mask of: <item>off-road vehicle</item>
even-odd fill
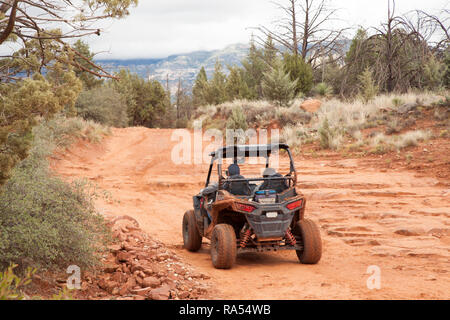
[[[319,229],[313,221],[304,218],[306,202],[305,197],[296,190],[297,174],[291,152],[286,144],[274,144],[270,145],[242,145],[223,147],[210,154],[211,160],[205,186],[198,194],[193,197],[193,210],[189,210],[184,214],[182,226],[184,246],[189,251],[196,252],[201,248],[203,236],[211,240],[211,256],[214,267],[221,269],[229,269],[235,264],[237,254],[247,252],[259,252],[283,250],[295,250],[300,262],[306,264],[317,264],[321,257],[322,245]],[[264,158],[265,168],[262,177],[246,178],[240,175],[240,166],[249,158]],[[285,175],[278,173],[273,169],[269,167],[271,155],[279,152],[283,149],[290,159],[289,172]],[[226,178],[222,174],[222,168],[227,159],[232,163],[228,168]],[[211,182],[215,165],[217,169],[217,182]]]

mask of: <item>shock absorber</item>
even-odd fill
[[[292,233],[290,229],[289,228],[286,232],[286,238],[290,243],[293,246],[295,246],[297,242],[294,235]]]
[[[245,248],[249,241],[251,237],[252,233],[251,229],[248,229],[244,232],[242,240],[240,244],[241,249],[242,248]]]

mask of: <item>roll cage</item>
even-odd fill
[[[217,160],[217,166],[219,181],[218,187],[221,191],[225,182],[240,182],[244,181],[253,182],[260,182],[274,180],[284,180],[288,183],[289,187],[295,187],[297,183],[297,174],[294,163],[293,158],[288,145],[284,144],[270,144],[266,145],[242,145],[228,146],[218,149],[210,154],[211,158],[211,161],[206,182],[205,187],[209,186],[214,164]],[[237,179],[232,179],[223,177],[222,172],[223,159],[234,159],[233,163],[238,164],[238,159],[242,158],[259,157],[264,157],[266,160],[266,168],[268,168],[270,157],[272,153],[281,150],[286,150],[290,160],[290,172],[286,175],[282,177]]]

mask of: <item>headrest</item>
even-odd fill
[[[241,175],[240,174],[240,167],[236,164],[232,164],[229,166],[227,171],[229,176]]]
[[[263,177],[268,177],[273,176],[277,174],[276,170],[272,168],[266,168],[263,173]]]

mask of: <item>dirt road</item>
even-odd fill
[[[198,270],[210,276],[217,291],[212,298],[227,299],[450,299],[450,190],[443,187],[433,178],[415,176],[414,172],[386,171],[361,165],[357,160],[337,160],[296,161],[300,179],[299,189],[303,191],[308,200],[306,215],[320,224],[324,246],[323,258],[317,266],[300,265],[294,252],[240,255],[233,270],[217,270],[212,267],[209,254],[209,242],[204,240],[203,249],[198,253],[190,253],[182,249],[181,223],[184,212],[192,206],[192,196],[200,190],[206,176],[207,166],[173,165],[170,156],[174,142],[170,141],[172,130],[153,130],[142,128],[113,129],[113,135],[105,139],[101,146],[80,143],[51,165],[65,179],[86,177],[111,193],[116,203],[98,200],[98,209],[107,214],[120,215],[127,214],[137,219],[145,231],[164,242]],[[379,266],[381,273],[381,289],[369,290],[366,283],[370,275],[366,274],[368,266]],[[288,165],[286,160],[281,160],[281,167]]]

